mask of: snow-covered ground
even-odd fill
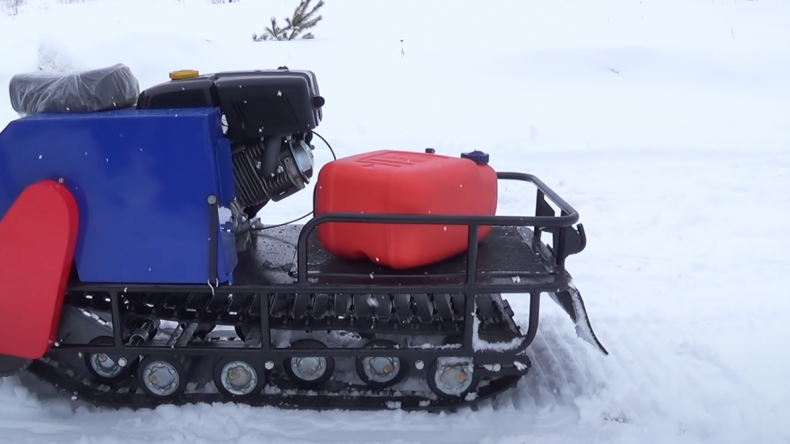
[[[0,84],[7,85],[13,73],[47,67],[86,69],[122,62],[130,66],[144,88],[167,79],[168,71],[188,68],[203,71],[288,67],[314,70],[327,102],[319,131],[341,156],[379,148],[419,150],[429,146],[449,155],[480,148],[491,153],[494,168],[536,173],[580,211],[589,239],[587,250],[567,260],[601,340],[612,354],[603,357],[575,336],[571,321],[545,297],[538,339],[530,351],[537,369],[512,393],[479,410],[454,414],[303,412],[221,405],[204,405],[133,412],[95,410],[27,389],[17,377],[0,380],[0,443],[263,443],[584,443],[790,443],[790,360],[786,343],[790,305],[785,277],[790,269],[790,229],[790,3],[778,0],[602,0],[598,1],[328,0],[314,41],[253,43],[250,34],[261,32],[269,16],[283,17],[294,8],[296,0],[272,0],[213,5],[203,0],[110,0],[64,5],[45,0],[30,0],[15,17],[0,15]],[[309,211],[311,189],[262,211],[266,223],[285,221]],[[531,190],[511,185],[502,188],[500,214],[531,212]],[[15,117],[5,85],[0,91],[0,127]],[[527,314],[526,298],[509,297],[516,313]],[[315,157],[321,165],[331,157],[320,145]]]

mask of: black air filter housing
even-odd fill
[[[321,120],[324,100],[319,94],[316,78],[311,71],[293,71],[285,69],[214,74],[214,82],[219,105],[227,120],[229,138],[235,140],[255,138],[278,134],[302,133],[315,129]]]

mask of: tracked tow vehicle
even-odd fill
[[[567,257],[583,251],[587,240],[577,212],[538,178],[522,172],[495,172],[488,164],[488,154],[476,150],[453,158],[425,148],[412,152],[382,150],[337,158],[316,171],[313,150],[325,103],[313,72],[285,68],[204,75],[191,71],[172,72],[170,80],[142,91],[129,68],[121,64],[97,70],[59,75],[36,73],[16,75],[10,82],[11,105],[21,116],[0,132],[0,377],[28,371],[75,397],[103,406],[141,408],[168,403],[229,402],[297,408],[443,410],[476,404],[514,387],[532,366],[526,352],[537,333],[541,293],[547,294],[568,313],[581,337],[606,354],[593,332],[581,297],[564,265]],[[301,191],[315,178],[312,214],[305,224],[265,225],[256,215],[265,207]],[[525,216],[496,216],[497,186],[503,181],[523,181],[535,186],[535,199]],[[529,300],[525,326],[517,323],[507,297]]]

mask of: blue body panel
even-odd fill
[[[218,196],[218,206],[227,207],[235,195],[229,142],[222,136],[219,111],[213,108],[169,110],[125,110],[88,114],[40,114],[12,121],[0,135],[0,217],[5,214],[25,187],[42,179],[63,179],[76,198],[80,211],[80,228],[75,260],[81,282],[133,283],[207,283],[209,276],[209,226],[208,196]],[[217,269],[220,282],[230,282],[237,263],[235,238],[227,226],[220,226],[218,233]]]

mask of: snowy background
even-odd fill
[[[454,414],[303,412],[221,405],[205,405],[138,411],[95,410],[27,387],[17,378],[0,379],[0,443],[432,443],[529,444],[548,443],[790,443],[790,373],[787,276],[790,266],[790,48],[790,2],[778,0],[602,0],[596,1],[328,0],[312,41],[252,43],[273,14],[280,20],[295,8],[297,0],[244,0],[236,4],[210,4],[205,0],[103,0],[62,6],[53,0],[28,0],[15,15],[0,14],[0,127],[17,117],[9,105],[7,86],[12,74],[40,69],[90,69],[120,62],[129,65],[144,88],[166,80],[169,70],[197,69],[202,72],[287,67],[314,70],[327,103],[319,130],[340,156],[381,148],[416,150],[433,147],[445,155],[478,149],[490,152],[495,169],[535,173],[579,210],[589,238],[587,250],[567,260],[599,336],[612,355],[605,358],[575,336],[571,321],[545,297],[538,338],[530,352],[537,366],[516,391],[478,410]],[[282,222],[310,211],[311,188],[285,201],[267,206],[261,215],[267,223]],[[523,214],[532,211],[533,189],[510,185],[501,189],[500,214]],[[524,323],[528,307],[525,297],[508,298]],[[320,166],[332,158],[317,140],[316,159]]]

